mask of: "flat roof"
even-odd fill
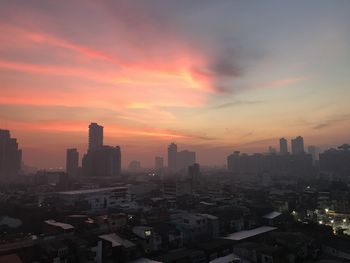
[[[48,225],[59,227],[65,230],[75,229],[73,228],[75,227],[69,224],[58,222],[54,220],[46,220],[45,223],[50,224]]]
[[[143,258],[145,257],[141,258],[131,261],[127,262],[128,263],[162,263],[161,261],[157,261],[147,258]]]
[[[267,214],[263,216],[263,218],[268,219],[273,219],[281,215],[282,213],[275,211],[272,212]]]
[[[115,190],[119,190],[123,189],[124,190],[128,188],[126,187],[122,187],[118,186],[120,187],[109,187],[105,188],[87,189],[79,190],[65,191],[57,192],[58,194],[65,195],[74,195],[85,194],[89,194],[101,192],[106,192]]]
[[[114,247],[121,246],[123,245],[119,242],[118,242],[119,240],[116,234],[107,234],[103,235],[100,235],[99,238],[100,238],[107,241],[111,242],[113,248]]]
[[[212,220],[215,220],[219,218],[213,215],[207,214],[198,214]]]
[[[104,240],[108,241],[112,243],[112,247],[121,246],[123,246],[127,248],[135,246],[136,245],[132,242],[126,239],[124,239],[114,233],[110,233],[110,234],[101,235],[98,237]]]
[[[246,263],[250,262],[244,260],[238,256],[232,253],[226,256],[217,258],[213,260],[209,261],[209,263],[225,263],[232,262],[234,260],[239,260],[238,262]]]
[[[238,232],[233,233],[226,237],[223,237],[223,238],[237,241],[241,240],[258,235],[272,231],[277,229],[276,227],[264,226],[250,230],[246,230]]]

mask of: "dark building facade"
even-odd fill
[[[241,154],[237,151],[227,157],[228,170],[235,173],[240,174],[246,174],[255,175],[264,172],[269,172],[273,174],[302,174],[306,173],[311,172],[313,168],[312,163],[312,156],[307,154],[293,155],[288,154],[286,155],[280,155],[272,154],[268,155],[262,154],[257,154],[249,155],[245,154]]]
[[[10,131],[0,129],[0,178],[4,178],[9,179],[9,177],[17,175],[20,170],[22,158],[22,151],[18,148],[18,144],[16,139],[15,138],[11,138]]]
[[[103,126],[101,126],[96,123],[91,123],[89,126],[89,141],[88,150],[94,150],[102,146],[103,144]]]
[[[168,147],[168,172],[171,173],[175,173],[177,169],[177,145],[175,143],[171,143]]]
[[[296,154],[301,154],[305,153],[304,146],[304,141],[303,137],[299,136],[291,140],[292,154],[298,155]]]
[[[92,151],[90,151],[84,155],[82,164],[83,166],[83,172],[84,176],[119,176],[121,173],[121,151],[119,146],[114,147],[110,146],[102,146]]]
[[[330,149],[324,152],[319,155],[320,163],[320,167],[321,171],[331,173],[337,174],[341,175],[350,174],[350,147],[348,144],[344,144],[336,149]]]
[[[79,165],[79,152],[74,148],[70,149],[67,149],[66,158],[66,172],[68,175],[69,176],[76,176],[78,175]]]
[[[285,138],[281,138],[280,141],[280,153],[281,155],[285,155],[288,154],[288,143],[286,139]]]

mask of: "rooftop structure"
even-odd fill
[[[255,236],[269,232],[270,232],[277,229],[276,227],[263,226],[250,230],[246,230],[230,234],[229,236],[223,238],[237,241],[242,240]]]

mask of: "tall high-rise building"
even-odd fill
[[[288,143],[286,139],[285,138],[281,138],[280,141],[280,153],[281,155],[285,155],[288,154]]]
[[[22,156],[22,151],[18,148],[18,144],[16,139],[15,138],[11,138],[10,131],[0,129],[0,177],[5,177],[7,181],[12,176],[13,176],[17,175],[20,170],[21,166]]]
[[[171,143],[168,147],[168,169],[169,173],[173,173],[177,171],[177,145],[175,143]]]
[[[77,150],[78,149],[73,148],[71,149],[67,149],[66,156],[66,172],[68,175],[69,176],[73,176],[73,177],[78,175],[79,163],[79,154]]]
[[[156,156],[155,159],[155,167],[154,165],[155,170],[159,170],[164,168],[164,159],[162,157]]]
[[[84,155],[82,164],[83,166],[83,172],[84,176],[119,176],[121,173],[121,151],[119,146],[114,147],[110,146],[102,146],[92,151],[91,151]]]
[[[101,126],[96,123],[91,123],[89,126],[89,141],[88,150],[91,151],[95,150],[103,145],[103,126]]]
[[[291,140],[292,152],[292,154],[303,154],[305,153],[304,148],[304,142],[303,137],[300,136],[296,137],[297,138]]]

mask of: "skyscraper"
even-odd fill
[[[304,142],[303,137],[300,136],[296,137],[297,138],[291,140],[292,150],[292,154],[303,154],[305,152],[304,149]]]
[[[96,123],[91,123],[89,126],[89,141],[88,150],[91,151],[95,150],[103,145],[103,126],[101,126]]]
[[[171,143],[168,147],[168,169],[169,173],[173,173],[176,172],[177,168],[177,145],[175,143]]]
[[[73,148],[71,149],[67,149],[66,158],[66,172],[68,175],[69,176],[73,176],[73,177],[78,175],[79,159],[79,154],[77,150],[78,149]]]
[[[110,146],[102,146],[92,151],[91,151],[84,155],[83,161],[82,166],[83,164],[83,170],[84,176],[119,176],[121,173],[121,151],[119,146],[114,147]]]
[[[7,180],[9,180],[11,176],[13,176],[17,175],[20,170],[22,158],[22,151],[18,148],[18,144],[16,139],[15,138],[11,138],[10,132],[8,130],[4,130],[0,129],[0,177],[2,177]]]
[[[155,170],[163,169],[164,167],[164,159],[162,157],[156,156],[155,159],[155,167],[154,165]]]
[[[288,154],[288,143],[286,139],[285,138],[281,138],[280,141],[280,153],[281,155],[285,155]]]

